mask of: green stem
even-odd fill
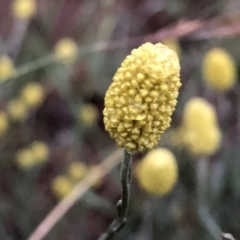
[[[108,240],[112,238],[116,232],[120,231],[125,225],[127,221],[127,217],[129,205],[130,195],[131,174],[132,164],[132,158],[130,153],[129,153],[125,150],[124,154],[124,158],[121,167],[121,176],[122,192],[122,196],[120,200],[118,201],[117,206],[117,211],[118,213],[116,218],[110,225],[105,233],[100,236],[98,240]]]
[[[222,239],[222,232],[220,228],[212,216],[207,205],[207,197],[209,182],[209,175],[208,162],[206,158],[200,158],[202,159],[198,159],[197,170],[197,181],[198,187],[197,185],[198,197],[198,215],[202,223],[211,235],[213,239],[218,240]]]

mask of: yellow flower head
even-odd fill
[[[35,164],[35,160],[32,153],[31,149],[23,148],[25,149],[22,149],[18,151],[17,150],[16,157],[16,161],[19,167],[23,169],[28,169],[32,168]]]
[[[78,48],[77,45],[73,39],[69,38],[63,38],[57,42],[54,48],[54,55],[56,58],[56,59],[65,64],[70,64],[74,63],[77,59],[78,55],[77,50],[78,52]]]
[[[85,104],[80,108],[79,113],[79,119],[82,124],[86,127],[90,127],[94,125],[96,123],[98,116],[98,111],[95,105],[91,104]]]
[[[195,154],[211,155],[218,149],[221,142],[221,132],[218,125],[217,119],[216,112],[213,106],[205,100],[201,98],[195,97],[197,98],[193,98],[187,102],[184,110],[183,119],[183,140],[189,151]]]
[[[9,101],[7,105],[7,110],[9,117],[13,120],[18,121],[22,121],[26,119],[28,112],[28,108],[26,104],[20,99],[14,99],[10,101]]]
[[[228,90],[234,86],[236,79],[236,68],[234,59],[230,56],[230,54],[223,49],[219,48],[215,48],[211,50],[204,56],[202,69],[203,79],[209,87],[210,87],[219,91],[224,91]]]
[[[13,0],[12,11],[12,15],[17,18],[22,19],[28,19],[34,16],[36,12],[37,7],[36,2],[36,0]]]
[[[36,162],[41,163],[46,161],[49,157],[49,148],[47,144],[43,142],[39,141],[34,141],[31,145],[30,149],[31,149],[33,156],[36,161]]]
[[[208,128],[206,127],[204,131],[198,130],[196,129],[195,131],[190,129],[186,129],[185,132],[184,141],[186,145],[186,146],[191,153],[197,155],[211,155],[215,153],[218,149],[220,145],[221,141],[221,133],[219,128],[213,126]]]
[[[88,170],[86,165],[84,163],[80,162],[72,162],[69,167],[68,170],[68,174],[71,179],[76,182],[77,181],[81,180],[84,177]]]
[[[181,47],[176,39],[165,39],[167,40],[163,40],[162,43],[163,44],[165,45],[177,53],[179,57],[181,54]]]
[[[0,136],[4,135],[8,129],[9,127],[8,119],[6,113],[2,111],[0,111]]]
[[[156,44],[146,43],[138,48],[133,50],[130,55],[125,58],[120,67],[113,78],[113,81],[105,95],[105,107],[103,112],[105,128],[116,141],[118,145],[126,148],[128,152],[137,151],[143,151],[151,149],[157,145],[161,135],[170,125],[171,120],[171,116],[175,108],[177,102],[178,90],[181,85],[179,73],[180,69],[178,57],[176,53],[160,43]]]
[[[41,85],[37,83],[31,82],[33,83],[29,83],[22,89],[21,94],[21,100],[25,102],[29,107],[36,107],[40,106],[43,100],[44,96],[44,91]]]
[[[213,106],[208,102],[204,99],[199,97],[194,97],[187,102],[184,109],[183,118],[183,124],[189,128],[198,129],[204,130],[204,126],[209,125],[216,125],[217,123],[217,119],[216,112]]]
[[[62,199],[64,197],[72,190],[73,186],[72,182],[69,179],[69,178],[63,175],[60,175],[53,179],[52,186],[52,190],[55,195],[60,199]]]
[[[136,176],[139,182],[143,189],[150,193],[157,195],[163,195],[167,194],[172,190],[174,186],[177,181],[178,175],[178,169],[176,160],[173,154],[169,150],[162,148],[158,148],[150,151],[142,160],[139,164],[136,172]]]
[[[0,81],[2,82],[6,80],[8,78],[14,75],[15,71],[15,70],[12,60],[8,56],[4,55],[5,56],[0,56]]]

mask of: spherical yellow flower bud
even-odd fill
[[[22,19],[28,19],[34,16],[35,15],[37,6],[36,5],[36,0],[15,0],[13,1],[12,10],[12,15],[17,18]]]
[[[219,91],[224,91],[228,90],[234,86],[236,79],[236,68],[234,59],[223,49],[219,48],[215,48],[211,50],[204,56],[202,70],[203,75],[203,79],[209,87],[210,87]]]
[[[0,111],[0,136],[1,136],[6,133],[6,132],[8,129],[9,125],[7,116],[5,112]]]
[[[87,170],[87,166],[84,163],[80,162],[72,162],[69,167],[68,170],[68,174],[70,178],[74,181],[78,181],[82,179],[85,175],[86,174],[88,169]]]
[[[187,128],[199,129],[204,130],[204,126],[209,125],[216,125],[217,123],[217,119],[216,112],[213,106],[208,102],[204,99],[199,97],[194,97],[187,102],[184,109],[183,118],[183,125],[188,127]]]
[[[36,107],[40,106],[43,100],[44,96],[44,91],[41,85],[33,82],[34,83],[29,83],[22,89],[21,96],[21,100],[25,102],[29,107]]]
[[[157,195],[164,195],[168,193],[172,190],[174,186],[177,181],[178,175],[178,169],[176,160],[173,154],[169,150],[162,148],[156,148],[158,149],[151,150],[142,160],[139,164],[136,172],[136,176],[139,182],[143,189],[150,193]]]
[[[90,127],[94,125],[96,123],[98,116],[98,111],[95,105],[91,104],[85,104],[80,108],[79,113],[79,119],[82,124],[86,127]]]
[[[2,82],[6,80],[8,78],[14,75],[15,71],[13,63],[11,59],[7,56],[0,56],[0,81]]]
[[[70,64],[74,63],[77,59],[78,55],[78,49],[77,45],[73,39],[69,38],[64,38],[57,42],[54,48],[54,55],[56,58],[56,59],[65,64]]]
[[[171,120],[171,116],[175,108],[177,102],[178,90],[181,85],[179,74],[180,69],[179,60],[176,53],[160,43],[158,44],[145,43],[137,49],[132,50],[131,55],[127,56],[113,78],[113,81],[105,95],[105,107],[103,112],[105,128],[116,141],[118,145],[126,148],[128,152],[137,151],[143,151],[151,149],[157,145],[161,135],[170,125]]]
[[[53,179],[52,186],[52,190],[55,195],[60,199],[64,197],[72,190],[73,186],[72,182],[69,179],[69,178],[63,175],[60,175]]]
[[[205,130],[204,131],[195,129],[195,131],[190,129],[186,129],[184,139],[186,146],[191,153],[197,155],[211,155],[215,153],[218,149],[220,145],[221,141],[221,133],[219,128],[214,126],[210,127],[205,126]]]
[[[218,149],[221,142],[221,132],[218,125],[217,119],[216,112],[213,106],[205,100],[197,97],[192,99],[187,102],[184,110],[183,121],[183,139],[184,143],[191,153],[199,155],[210,155],[214,153]]]
[[[176,39],[166,39],[162,41],[162,45],[163,44],[171,49],[177,53],[179,57],[181,54],[181,47]]]
[[[10,101],[9,101],[7,105],[7,110],[9,117],[13,120],[18,121],[22,121],[26,119],[28,112],[28,108],[26,104],[20,99],[14,99]]]
[[[19,167],[23,169],[28,169],[34,166],[35,164],[35,160],[33,156],[32,151],[29,149],[22,149],[18,151],[17,150],[16,157],[16,161]]]
[[[33,156],[36,161],[36,162],[41,163],[46,161],[49,157],[49,148],[47,144],[43,142],[38,141],[34,141],[31,145],[31,148],[30,148],[32,152]]]

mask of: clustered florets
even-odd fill
[[[175,108],[177,101],[179,87],[181,86],[179,73],[180,69],[178,57],[176,53],[160,43],[156,44],[146,43],[131,52],[123,62],[113,78],[113,81],[106,93],[105,99],[104,120],[105,128],[116,141],[118,146],[124,147],[130,152],[135,151],[142,151],[151,149],[157,145],[161,135],[169,126],[171,121],[171,116]]]

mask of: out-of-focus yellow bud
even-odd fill
[[[24,101],[24,103],[30,107],[34,107],[33,108],[40,106],[42,104],[44,97],[44,91],[41,85],[37,83],[31,82],[33,83],[29,83],[22,89],[21,94],[20,96],[22,101]]]
[[[150,193],[157,195],[165,195],[169,193],[173,188],[177,181],[178,175],[178,170],[177,163],[175,157],[169,150],[162,148],[158,148],[150,151],[142,160],[139,164],[136,171],[136,176],[139,182],[143,189]]]
[[[78,54],[78,47],[74,40],[70,38],[63,38],[57,42],[54,48],[54,55],[58,61],[68,65],[73,63],[77,60]]]
[[[2,82],[6,80],[8,78],[9,78],[15,74],[15,70],[12,60],[8,56],[4,55],[2,56],[0,56],[0,82]]]
[[[32,17],[36,14],[37,7],[36,2],[36,0],[13,0],[12,9],[12,15],[17,18],[22,19],[28,19]]]
[[[203,61],[202,69],[203,79],[208,86],[213,89],[220,91],[226,91],[233,87],[235,83],[236,79],[236,68],[234,59],[230,56],[230,54],[223,49],[219,48],[215,48],[207,52],[207,53],[204,58]]]
[[[73,185],[69,178],[63,175],[59,175],[53,179],[52,186],[52,190],[54,194],[55,194],[57,198],[62,199],[64,197],[72,190],[73,186]]]
[[[47,144],[43,142],[39,141],[34,141],[31,145],[30,149],[31,149],[33,156],[36,161],[36,162],[41,163],[46,161],[49,157],[49,148]]]
[[[218,149],[220,145],[221,141],[221,133],[219,128],[217,127],[213,127],[213,126],[208,128],[206,127],[204,131],[196,130],[196,131],[188,129],[186,129],[184,139],[185,143],[187,147],[190,152],[196,155],[211,155],[215,153]]]
[[[6,113],[2,111],[0,111],[0,136],[4,135],[8,129],[9,127],[8,119]]]
[[[204,130],[204,126],[209,125],[216,125],[217,123],[217,119],[216,112],[213,106],[208,102],[204,99],[199,97],[194,97],[187,102],[184,109],[183,116],[183,125],[188,127],[187,128],[199,129]]]
[[[31,149],[29,149],[25,148],[27,149],[22,149],[18,151],[17,150],[16,157],[16,161],[19,167],[23,169],[28,169],[32,168],[35,164],[35,160],[33,155]]]
[[[95,105],[91,104],[85,104],[80,108],[79,113],[79,117],[80,123],[81,123],[86,127],[91,127],[96,123],[98,116],[98,111]]]
[[[183,119],[183,139],[184,143],[190,152],[197,155],[210,155],[216,152],[221,142],[221,132],[218,125],[217,119],[216,112],[214,108],[210,103],[205,100],[201,98],[195,97],[197,98],[193,98],[187,102],[184,110]]]
[[[68,175],[70,178],[71,179],[75,182],[80,180],[84,177],[88,170],[87,167],[84,163],[80,162],[72,162],[69,167],[68,170]]]
[[[141,152],[155,147],[160,139],[162,133],[170,126],[171,116],[176,106],[178,94],[178,90],[181,85],[179,72],[180,70],[179,60],[176,53],[160,43],[156,44],[146,43],[138,48],[133,50],[130,55],[125,58],[120,67],[113,78],[113,81],[106,93],[105,97],[104,120],[105,128],[116,141],[118,146],[124,147],[129,152],[137,151]]]
[[[18,121],[22,121],[26,119],[28,112],[28,108],[26,104],[20,99],[12,99],[14,100],[10,100],[7,105],[7,110],[9,117],[13,120]]]
[[[175,39],[166,39],[162,41],[162,45],[163,44],[168,47],[174,51],[179,55],[177,56],[181,56],[181,46],[180,46],[178,41]]]

